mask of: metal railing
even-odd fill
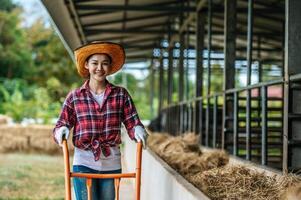
[[[258,163],[276,168],[281,170],[282,164],[283,130],[283,89],[284,79],[256,84],[241,88],[230,89],[223,92],[204,97],[198,97],[185,101],[170,105],[162,110],[160,114],[160,119],[161,131],[167,132],[173,135],[179,135],[186,132],[194,132],[200,135],[200,144],[208,147],[225,149],[232,154]],[[280,95],[276,96],[268,91],[272,91],[275,87]]]

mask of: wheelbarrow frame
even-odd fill
[[[74,173],[70,171],[69,152],[67,142],[65,138],[63,141],[63,154],[64,158],[65,174],[65,200],[71,200],[71,178],[74,177],[79,177],[86,178],[87,191],[88,195],[88,200],[92,200],[92,179],[94,178],[105,179],[110,178],[114,178],[115,192],[115,196],[116,200],[119,200],[119,191],[120,179],[123,178],[134,178],[135,180],[135,200],[140,200],[140,196],[141,176],[141,171],[142,149],[142,143],[140,142],[137,143],[136,158],[136,168],[134,173],[109,174],[104,174],[82,173]]]

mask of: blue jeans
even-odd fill
[[[114,200],[115,198],[115,192],[114,179],[92,179],[92,200]],[[87,199],[86,178],[82,178],[74,177],[73,180],[74,189],[76,197],[77,200],[85,200]],[[94,170],[84,166],[78,165],[74,165],[73,168],[73,172],[80,173],[85,173],[106,174],[114,174],[121,173],[121,169],[117,170],[107,171],[102,171]]]

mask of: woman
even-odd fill
[[[53,132],[55,141],[61,146],[63,138],[68,139],[70,129],[73,128],[73,135],[72,139],[75,147],[73,165],[73,172],[108,174],[117,173],[121,173],[121,157],[119,145],[121,142],[121,123],[124,124],[128,134],[131,139],[137,141],[142,141],[144,147],[145,147],[148,134],[140,120],[134,104],[129,94],[125,88],[116,86],[107,81],[107,76],[112,74],[121,69],[125,61],[125,53],[123,48],[120,44],[105,42],[94,42],[83,46],[75,50],[75,57],[77,69],[80,76],[88,80],[80,87],[70,92],[67,96],[63,105],[62,110]],[[115,196],[114,179],[93,179],[92,186],[92,194],[93,200],[99,199],[106,200],[114,200]],[[74,188],[77,200],[86,199],[87,197],[86,182],[84,178],[73,178]]]

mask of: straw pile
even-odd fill
[[[52,134],[53,126],[41,125],[32,125],[28,126],[14,125],[0,125],[0,152],[3,153],[19,152],[26,153],[40,153],[53,155],[54,154],[61,154],[62,152],[61,148],[53,141]],[[70,150],[73,145],[69,144]]]
[[[262,172],[259,172],[253,169],[248,168],[245,166],[238,165],[238,166],[227,165],[227,166],[221,168],[217,168],[201,173],[196,174],[192,177],[190,181],[197,187],[209,196],[210,198],[218,200],[219,199],[243,199],[248,200],[261,199],[259,200],[271,199],[275,200],[277,199],[281,199],[281,197],[287,188],[297,182],[298,178],[292,175],[288,176],[269,176]]]
[[[293,199],[284,195],[288,187],[296,185],[301,179],[294,175],[282,176],[279,175],[269,176],[262,172],[258,172],[250,167],[238,165],[228,165],[229,157],[226,152],[217,150],[211,151],[200,151],[198,144],[198,137],[192,134],[188,134],[183,136],[173,137],[169,136],[166,134],[151,134],[148,145],[155,152],[162,158],[172,167],[186,178],[190,182],[205,193],[210,198],[215,200],[228,199],[264,200]],[[296,196],[301,194],[301,184],[299,189],[295,189],[289,193]]]
[[[166,134],[151,134],[147,145],[177,171],[181,173],[184,176],[190,176],[196,173],[218,167],[226,165],[229,161],[229,157],[226,152],[222,151],[216,151],[203,153],[199,147],[198,140],[199,142],[198,136],[192,133],[191,133],[180,136],[174,137],[169,136]]]
[[[281,199],[286,200],[300,200],[301,198],[301,183],[300,183],[298,184],[297,184],[294,186],[288,189],[284,195],[285,196]]]

